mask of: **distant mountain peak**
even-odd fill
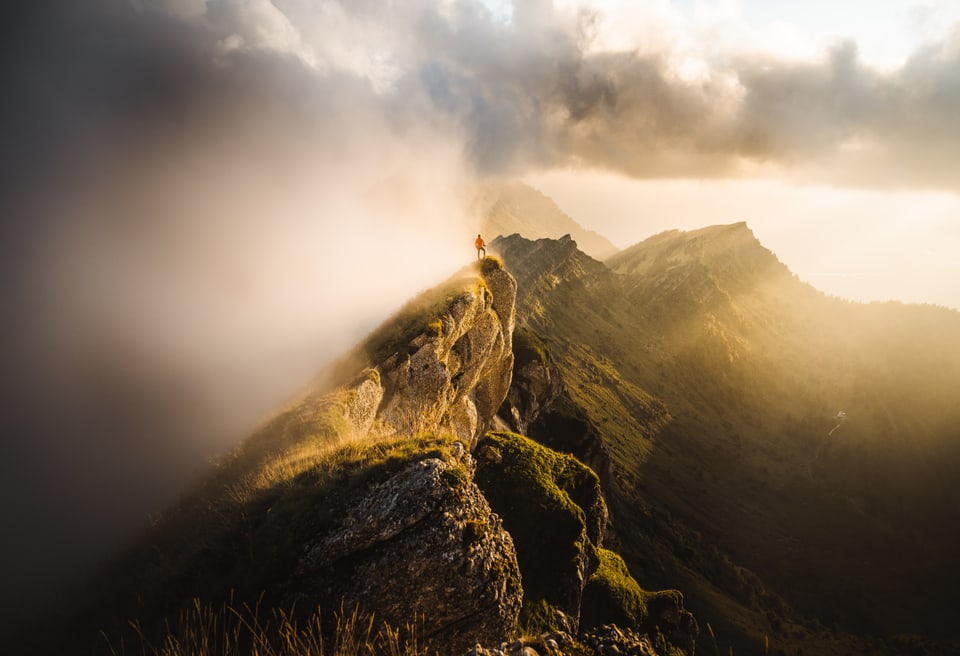
[[[585,274],[604,274],[608,273],[604,264],[583,252],[578,243],[569,234],[557,239],[553,238],[530,239],[522,235],[515,233],[505,237],[501,237],[492,242],[492,249],[511,262],[511,270],[520,284],[519,294],[535,293],[536,281],[549,281],[549,286],[554,286],[561,281],[583,278]]]
[[[715,225],[689,231],[672,230],[655,235],[609,258],[606,263],[612,270],[622,274],[639,275],[656,275],[674,267],[695,265],[703,268],[723,285],[735,285],[756,280],[758,276],[789,276],[790,272],[769,249],[763,246],[746,223],[742,221],[730,224]]]
[[[574,240],[583,252],[602,260],[617,252],[618,248],[605,237],[596,232],[586,229],[569,216],[551,199],[541,192],[519,181],[486,182],[481,188],[477,197],[478,210],[482,218],[484,231],[492,237],[510,235],[517,233],[529,239],[549,238]]]

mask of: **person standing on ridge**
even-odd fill
[[[481,252],[483,253],[483,257],[486,257],[485,243],[480,234],[478,234],[475,242],[475,246],[477,249],[477,259],[480,260],[481,258]]]

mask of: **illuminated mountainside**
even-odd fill
[[[94,581],[83,599],[23,638],[32,653],[114,653],[121,641],[139,653],[248,653],[255,647],[266,656],[334,653],[461,654],[478,644],[495,646],[520,638],[545,650],[550,640],[568,654],[596,653],[612,644],[664,655],[692,652],[698,626],[677,591],[643,591],[618,554],[607,546],[607,507],[597,474],[570,455],[554,451],[514,432],[489,432],[512,379],[515,280],[495,258],[488,258],[436,288],[423,292],[331,368],[322,384],[278,414],[221,462],[202,484],[162,517],[153,530]],[[589,630],[617,621],[622,629]],[[343,641],[357,642],[354,652]]]
[[[741,224],[661,234],[601,262],[581,252],[572,238],[530,240],[513,234],[489,245],[504,259],[488,258],[419,296],[331,367],[315,390],[291,404],[249,438],[98,579],[83,598],[30,633],[31,653],[111,653],[131,620],[140,624],[125,642],[228,634],[232,625],[243,638],[224,654],[248,651],[259,636],[336,640],[354,630],[336,611],[358,609],[400,631],[361,635],[362,648],[378,653],[496,654],[497,645],[524,637],[527,647],[557,656],[627,652],[667,654],[720,651],[742,654],[956,653],[958,637],[953,613],[960,604],[960,497],[955,484],[960,471],[960,313],[933,307],[851,303],[825,296],[799,280]],[[402,647],[410,623],[421,647]],[[300,643],[278,654],[319,653]]]
[[[896,635],[920,635],[925,642],[958,638],[950,613],[960,602],[960,570],[953,555],[959,552],[960,495],[954,483],[960,471],[960,313],[938,308],[893,303],[862,305],[827,297],[795,278],[742,224],[657,235],[600,263],[577,251],[571,241],[507,237],[494,245],[518,279],[517,336],[539,345],[544,370],[552,370],[552,399],[525,428],[573,448],[590,448],[585,460],[604,453],[612,463],[608,497],[621,549],[633,573],[648,584],[679,586],[702,623],[711,621],[720,639],[734,642],[737,653],[763,652],[763,635],[790,654],[795,646],[821,653],[857,651],[878,638],[890,650]],[[515,370],[514,387],[525,384]]]

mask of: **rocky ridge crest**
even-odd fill
[[[487,258],[479,264],[480,274],[473,283],[463,277],[452,281],[455,291],[446,296],[428,319],[427,329],[416,333],[409,339],[382,345],[389,335],[382,330],[373,334],[347,359],[347,363],[363,362],[366,366],[360,377],[334,397],[321,401],[320,406],[339,403],[347,434],[359,436],[375,435],[384,436],[451,433],[471,449],[490,424],[510,386],[514,359],[512,340],[515,320],[516,280],[493,258]]]

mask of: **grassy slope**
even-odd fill
[[[949,481],[958,473],[960,413],[950,395],[960,382],[960,314],[935,308],[888,305],[861,306],[827,298],[796,280],[739,225],[694,233],[662,235],[607,262],[619,275],[555,244],[500,243],[506,261],[520,281],[519,320],[546,341],[579,405],[608,441],[617,467],[610,500],[624,555],[644,584],[684,588],[692,608],[741,646],[737,651],[762,650],[762,636],[770,633],[779,649],[798,642],[821,651],[850,649],[841,638],[815,635],[817,622],[854,634],[920,633],[936,639],[950,634],[949,608],[956,604],[957,569],[949,555],[958,546],[952,528],[960,515],[958,497]],[[837,410],[845,409],[849,420],[827,440]],[[792,624],[799,615],[808,618],[813,631]]]
[[[617,552],[601,546],[607,515],[598,476],[572,456],[551,450],[524,436],[498,432],[487,434],[478,453],[477,484],[514,539],[524,586],[524,601],[521,613],[521,628],[528,636],[558,628],[554,609],[580,613],[580,630],[589,629],[612,623],[647,634],[657,645],[660,653],[678,653],[675,647],[662,638],[661,612],[668,608],[675,612],[683,606],[683,595],[677,590],[648,591],[641,588]],[[586,586],[580,594],[582,581],[577,574],[583,555],[589,562]],[[500,459],[492,460],[485,456],[485,449],[494,449]],[[572,600],[577,608],[567,608]]]
[[[290,551],[300,531],[315,529],[335,513],[341,494],[391,472],[408,460],[450,448],[447,438],[372,440],[347,434],[342,407],[352,392],[341,389],[330,392],[336,385],[354,381],[363,368],[409,349],[409,341],[425,331],[443,329],[433,325],[439,314],[464,290],[483,283],[478,277],[482,266],[501,266],[495,258],[486,259],[412,300],[332,368],[332,373],[311,392],[278,413],[218,464],[211,473],[158,521],[155,527],[109,567],[72,606],[61,611],[71,617],[62,620],[70,635],[49,637],[75,644],[89,644],[98,629],[115,621],[114,630],[131,618],[157,618],[177,614],[181,605],[197,594],[216,606],[232,594],[238,602],[252,601],[291,566],[297,556]],[[299,525],[295,518],[310,514],[311,526]]]

